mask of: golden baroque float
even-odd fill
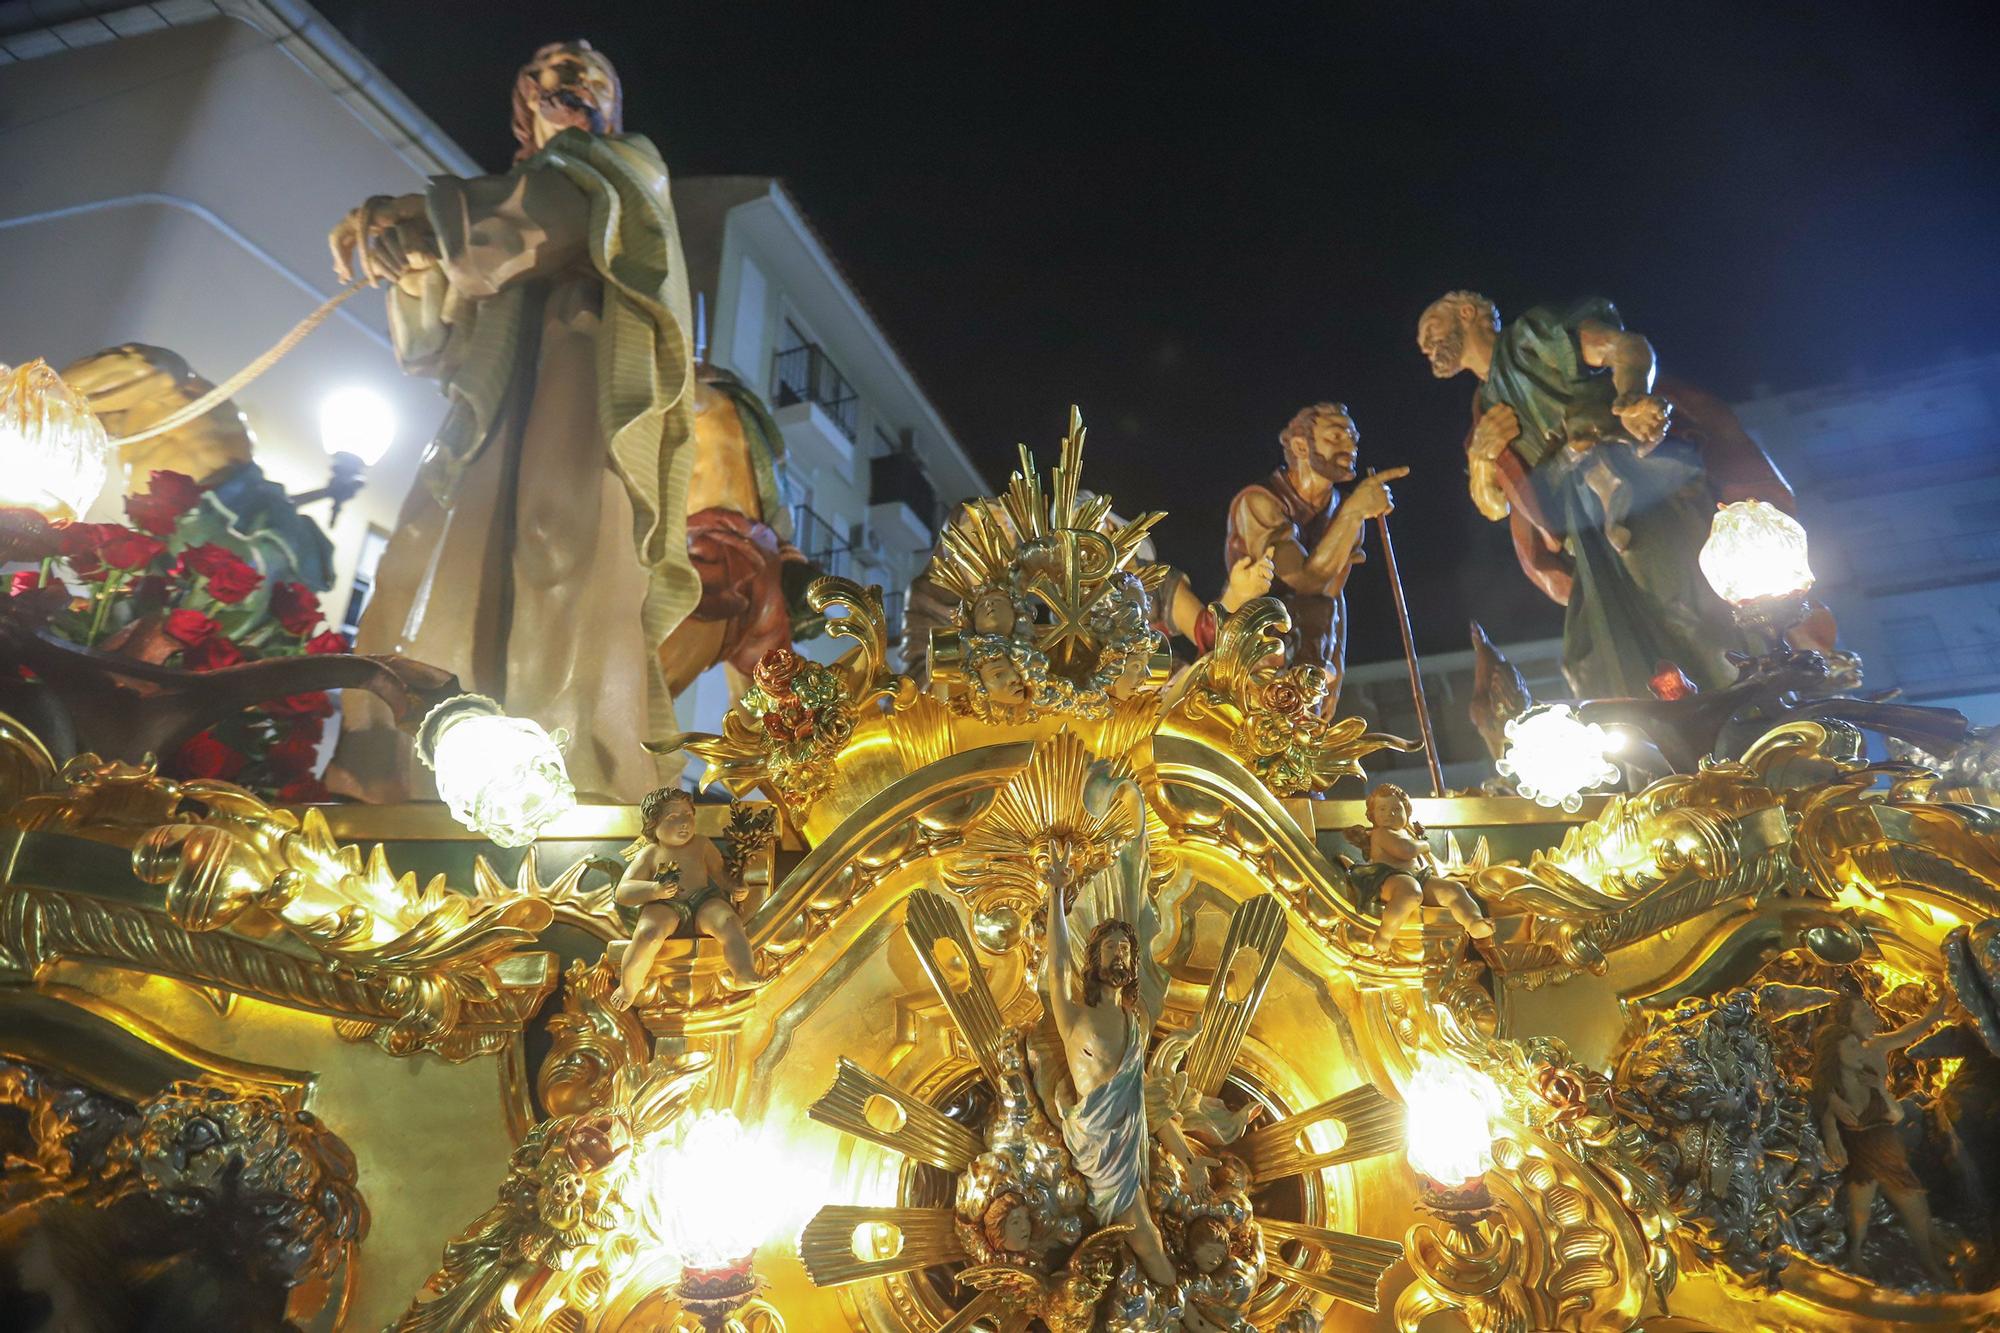
[[[1840,722],[1787,721],[1742,755],[1567,814],[1508,797],[1417,800],[1442,873],[1473,889],[1495,929],[1475,946],[1440,908],[1384,951],[1350,881],[1359,801],[1301,799],[1397,741],[1315,709],[1316,680],[1269,660],[1284,608],[1253,600],[1222,625],[1214,651],[1169,688],[1143,609],[1152,578],[1137,541],[1159,516],[1115,523],[1108,498],[1079,498],[1084,434],[1074,420],[1048,477],[1031,460],[951,538],[945,582],[960,616],[932,642],[933,690],[891,671],[879,594],[830,579],[811,598],[856,645],[831,667],[777,660],[714,738],[682,738],[745,803],[697,809],[697,836],[724,841],[761,985],[734,986],[711,942],[668,939],[629,1012],[610,1006],[631,912],[615,899],[637,813],[587,805],[557,819],[515,860],[421,806],[280,810],[222,782],[168,782],[143,765],[53,760],[30,731],[0,718],[0,1106],[8,1107],[0,1267],[18,1285],[20,1237],[58,1210],[79,1244],[143,1234],[154,1280],[189,1282],[218,1243],[262,1254],[200,1298],[317,1328],[948,1330],[1638,1329],[1975,1327],[2000,1320],[1989,1229],[1998,1108],[1984,1092],[2000,1067],[2000,810],[1937,797],[1926,769],[1870,762]],[[1449,1097],[1412,1096],[1440,1068]]]

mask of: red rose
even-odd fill
[[[266,753],[266,760],[274,772],[287,781],[309,776],[317,760],[319,747],[316,739],[304,736],[292,735],[272,746]]]
[[[175,754],[173,764],[175,770],[193,778],[230,780],[244,768],[248,761],[245,755],[216,738],[211,731],[204,731],[185,742]]]
[[[174,506],[176,513],[187,513],[198,504],[205,487],[186,474],[171,470],[161,469],[150,472],[148,489],[151,496]]]
[[[244,661],[243,654],[233,642],[219,633],[183,650],[182,666],[195,671],[211,671],[233,666]]]
[[[310,635],[322,618],[323,613],[316,594],[303,583],[289,581],[274,584],[270,600],[270,612],[289,633],[300,637]]]
[[[81,522],[71,522],[61,526],[58,531],[58,548],[63,557],[74,560],[81,558],[88,559],[95,556],[98,548],[110,533],[123,530],[116,525]]]
[[[261,706],[263,712],[274,717],[304,720],[310,720],[330,717],[333,710],[330,695],[324,691],[315,691],[283,697],[279,699],[268,701]]]
[[[209,595],[219,602],[232,605],[241,602],[263,582],[263,575],[247,564],[239,561],[208,576],[205,587]]]
[[[279,800],[286,803],[298,804],[326,802],[331,799],[331,793],[319,779],[312,777],[304,777],[285,784],[279,788],[277,793]]]
[[[166,544],[154,536],[113,525],[104,525],[110,530],[106,539],[98,549],[98,557],[110,568],[129,571],[143,568],[166,550]]]
[[[169,613],[163,626],[167,635],[184,645],[191,647],[220,633],[220,626],[215,620],[198,611],[180,608]]]
[[[329,630],[312,637],[305,645],[304,651],[309,654],[337,654],[349,652],[349,643],[347,637],[339,631]]]
[[[781,698],[791,693],[793,680],[804,664],[804,660],[790,647],[778,647],[770,650],[759,659],[754,669],[754,682],[773,697]]]
[[[212,542],[189,547],[182,552],[180,557],[182,568],[204,577],[211,577],[237,567],[247,567],[241,557],[233,550]]]
[[[128,496],[125,503],[127,514],[139,528],[156,535],[167,536],[174,532],[179,518],[198,503],[202,488],[184,474],[159,469],[151,474],[148,494]]]
[[[10,585],[10,596],[18,596],[33,591],[42,586],[41,570],[36,569],[18,571],[13,574]]]

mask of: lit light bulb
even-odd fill
[[[530,844],[546,824],[575,806],[575,793],[560,752],[561,734],[553,737],[534,721],[506,716],[493,700],[477,695],[460,695],[437,706],[420,727],[419,750],[434,771],[437,789],[455,819],[502,847],[516,847]]]
[[[1493,1165],[1491,1119],[1502,1111],[1502,1098],[1492,1078],[1461,1063],[1426,1051],[1419,1052],[1414,1071],[1404,1091],[1407,1114],[1405,1138],[1407,1159],[1416,1171],[1443,1186],[1456,1187],[1478,1178]]]
[[[329,455],[345,453],[358,457],[365,466],[372,467],[379,463],[394,442],[397,424],[393,408],[382,396],[365,387],[351,386],[331,392],[322,402],[319,413],[319,424],[323,448]]]
[[[1513,778],[1520,794],[1546,807],[1559,807],[1572,813],[1581,808],[1584,790],[1618,780],[1621,771],[1606,756],[1622,747],[1623,739],[1577,717],[1567,704],[1539,706],[1506,723],[1504,730],[1509,746],[1495,767],[1502,776]]]
[[[84,514],[104,486],[114,449],[108,435],[83,398],[39,358],[16,368],[0,363],[0,506],[26,506],[52,518],[75,519]]]
[[[755,1146],[737,1117],[727,1110],[707,1110],[668,1129],[647,1151],[641,1216],[654,1237],[689,1270],[722,1270],[746,1261],[766,1237],[775,1201],[786,1188],[770,1168],[771,1155]]]
[[[1814,585],[1815,577],[1808,562],[1807,532],[1795,519],[1762,500],[1745,500],[1721,506],[1712,521],[1711,532],[1698,554],[1699,567],[1709,584],[1723,600],[1737,607],[1768,598],[1802,595]]]

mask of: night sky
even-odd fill
[[[1464,492],[1461,450],[1473,380],[1433,381],[1412,340],[1426,302],[1455,286],[1483,289],[1509,314],[1539,302],[1608,295],[1674,373],[1726,396],[1822,383],[2000,348],[2000,102],[1979,5],[1901,4],[1059,4],[504,3],[499,0],[317,0],[319,9],[468,151],[496,171],[508,162],[511,74],[539,42],[582,36],[610,55],[624,76],[628,128],[654,138],[675,174],[744,173],[784,177],[964,446],[997,486],[1022,439],[1049,461],[1071,401],[1093,428],[1085,483],[1116,496],[1121,512],[1166,508],[1161,552],[1215,593],[1227,499],[1277,462],[1276,431],[1299,405],[1333,397],[1354,409],[1367,466],[1411,465],[1393,525],[1421,650],[1461,649],[1473,613],[1503,640],[1559,633],[1561,615],[1522,579],[1500,526],[1479,520]],[[1353,662],[1400,652],[1379,558],[1353,575]]]

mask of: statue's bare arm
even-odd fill
[[[1584,320],[1578,329],[1578,339],[1582,360],[1588,366],[1609,371],[1618,395],[1612,409],[1632,436],[1647,448],[1657,444],[1665,437],[1671,416],[1671,405],[1652,393],[1656,369],[1656,356],[1650,341],[1637,332],[1616,328],[1596,320]]]
[[[1071,953],[1067,915],[1067,895],[1072,873],[1065,857],[1053,855],[1048,869],[1047,934],[1045,957],[1045,977],[1051,1008],[1059,1030],[1066,1040],[1081,1017],[1074,984],[1074,963]]]
[[[658,870],[658,853],[655,847],[649,846],[640,850],[614,890],[614,899],[621,905],[636,906],[647,902],[659,900],[669,895],[656,878]]]

